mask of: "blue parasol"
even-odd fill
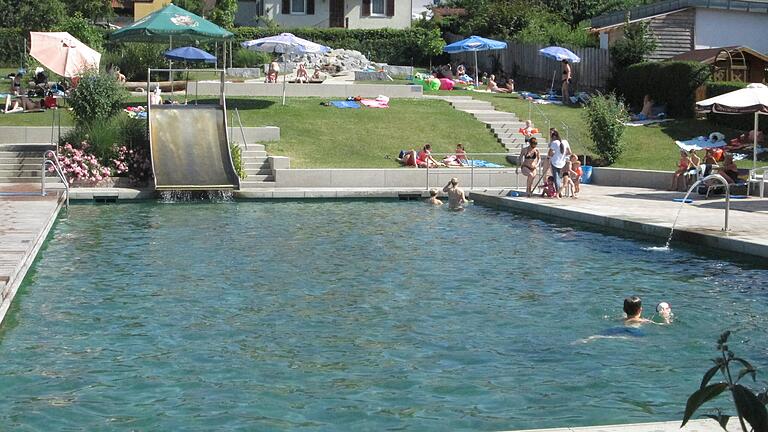
[[[503,49],[507,48],[507,43],[502,41],[498,41],[473,35],[466,39],[455,42],[445,46],[443,51],[449,53],[474,52],[476,78],[475,82],[479,82],[478,75],[477,51],[481,51]]]
[[[179,61],[203,61],[209,63],[214,63],[216,59],[215,56],[195,47],[188,46],[186,47],[181,47],[166,51],[163,55],[169,59]]]

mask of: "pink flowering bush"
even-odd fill
[[[98,159],[87,151],[89,144],[86,142],[82,142],[79,149],[68,143],[62,147],[58,158],[64,174],[70,184],[76,182],[95,184],[110,177],[111,173],[110,168],[102,166]],[[53,167],[49,166],[48,171],[54,171]]]
[[[126,146],[116,147],[115,153],[117,157],[107,160],[105,165],[94,155],[89,152],[91,145],[86,141],[82,141],[78,147],[67,143],[60,147],[59,161],[65,176],[70,184],[76,183],[95,185],[112,177],[129,177],[133,184],[144,184],[150,180],[152,176],[151,162],[147,151],[139,147],[133,149]],[[54,172],[53,167],[49,167],[47,171]]]

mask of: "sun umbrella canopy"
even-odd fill
[[[696,103],[697,110],[704,112],[710,112],[726,114],[749,114],[757,112],[764,114],[768,114],[768,87],[759,83],[752,83],[745,88],[713,97]]]
[[[507,43],[502,41],[498,41],[477,36],[470,36],[469,38],[455,42],[445,46],[443,50],[448,53],[453,53],[492,50],[503,49],[507,48]]]
[[[66,77],[74,77],[89,69],[98,69],[100,60],[101,54],[81,42],[66,32],[30,32],[31,38],[31,44],[30,55],[56,74]]]
[[[331,51],[329,47],[297,37],[290,33],[281,33],[281,34],[240,43],[244,47],[253,50],[277,53],[289,53],[293,54],[314,53],[321,53]]]
[[[118,30],[110,34],[109,38],[114,41],[123,41],[127,42],[136,41],[150,42],[157,41],[166,41],[171,37],[176,41],[213,40],[221,40],[233,38],[234,34],[197,15],[172,4],[171,4],[135,22],[131,25]]]
[[[195,47],[182,47],[169,50],[164,53],[164,56],[169,59],[179,61],[203,61],[209,63],[214,63],[216,59],[215,56]]]
[[[753,143],[753,169],[756,167],[758,142],[758,132],[759,114],[768,115],[768,87],[759,83],[752,83],[745,88],[713,97],[696,103],[697,110],[701,112],[709,112],[725,114],[754,114]]]
[[[571,63],[576,63],[580,62],[580,58],[576,54],[569,50],[565,48],[556,46],[551,46],[539,50],[540,55],[552,59],[559,61],[566,60]]]

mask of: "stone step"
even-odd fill
[[[263,169],[246,169],[244,170],[247,175],[247,179],[251,179],[252,177],[259,176],[271,176],[272,172],[271,168],[267,169],[267,168]]]
[[[24,161],[15,163],[4,163],[0,159],[0,172],[10,170],[40,170],[42,161],[39,161],[39,163],[27,162]]]
[[[10,158],[4,158],[0,157],[0,166],[5,165],[13,165],[30,164],[37,165],[37,167],[40,167],[42,163],[42,157],[32,157]]]
[[[240,189],[257,188],[270,188],[275,187],[274,177],[270,175],[256,175],[254,176],[249,176],[244,180],[240,181]]]
[[[500,122],[513,123],[517,123],[521,121],[515,117],[505,116],[501,115],[497,116],[482,115],[484,116],[475,116],[476,120],[485,123],[495,123]]]
[[[243,158],[242,161],[244,165],[257,165],[268,164],[269,162],[269,158],[267,157],[261,157],[259,158]]]
[[[39,185],[41,181],[41,177],[4,177],[0,176],[0,183],[36,183]],[[46,177],[46,184],[61,183],[59,179],[55,177]]]
[[[41,173],[40,167],[38,165],[37,169],[0,169],[0,178],[26,177],[40,177]]]
[[[266,156],[266,151],[262,149],[260,150],[250,149],[252,150],[242,150],[241,153],[242,156],[245,157],[255,156],[256,157]]]
[[[450,104],[455,108],[461,110],[471,110],[494,109],[493,105],[489,102],[479,101],[471,100],[473,101],[455,101]]]
[[[36,158],[42,160],[43,152],[33,152],[11,151],[0,151],[0,158]]]
[[[33,152],[37,152],[41,153],[47,150],[55,150],[56,146],[50,143],[19,143],[17,144],[0,144],[0,152],[11,151]]]
[[[487,126],[495,131],[500,130],[517,131],[524,126],[524,122],[516,121],[517,122],[499,121],[488,121],[484,122]]]

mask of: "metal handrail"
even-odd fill
[[[46,196],[47,195],[45,183],[47,167],[50,164],[64,185],[66,208],[69,209],[69,185],[64,175],[63,170],[58,160],[58,158],[55,151],[48,150],[44,152],[42,165],[41,168],[41,195]]]
[[[235,108],[235,114],[237,119],[243,142],[243,144],[246,150],[248,150],[247,141],[245,135],[243,126],[239,112],[238,108]]]

